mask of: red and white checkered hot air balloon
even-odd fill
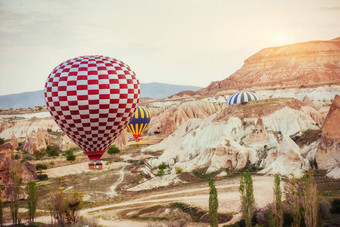
[[[45,102],[53,118],[65,133],[80,147],[81,147],[90,160],[99,160],[103,154],[115,139],[131,120],[139,101],[140,90],[139,83],[130,67],[121,61],[109,57],[97,56],[82,56],[68,60],[55,67],[48,77],[45,86]]]

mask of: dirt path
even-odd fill
[[[140,195],[136,198],[128,201],[85,209],[80,212],[81,216],[86,217],[90,220],[93,220],[100,225],[107,226],[147,226],[147,222],[143,221],[121,220],[117,217],[119,212],[135,209],[157,205],[167,205],[174,202],[184,202],[191,205],[200,207],[206,210],[208,209],[209,186],[203,184],[192,185],[192,184],[180,189],[167,189],[157,192],[147,193]],[[234,222],[240,219],[240,205],[238,188],[239,184],[239,179],[226,179],[215,182],[218,193],[219,205],[219,212],[236,212],[232,220]],[[256,208],[261,208],[272,202],[272,197],[273,177],[269,176],[253,176],[254,188],[255,204]],[[116,186],[119,184],[124,177],[124,171],[123,168],[120,172],[120,180],[110,187],[110,192],[114,195]],[[36,218],[36,221],[47,223],[50,223],[50,217],[46,216]]]
[[[193,185],[191,184],[186,187],[167,189],[158,192],[146,193],[138,196],[138,197],[128,201],[85,209],[80,212],[80,215],[96,221],[99,224],[106,226],[147,226],[148,223],[144,221],[120,220],[117,217],[119,212],[124,212],[133,209],[138,209],[141,207],[147,207],[157,205],[167,205],[174,202],[183,202],[207,210],[208,206],[209,188],[207,184],[201,184]],[[219,212],[235,212],[236,214],[233,218],[233,222],[241,219],[239,214],[240,208],[239,193],[238,189],[239,185],[239,179],[233,179],[225,179],[216,181],[216,185],[218,193],[219,205]],[[269,176],[253,176],[254,188],[255,204],[256,208],[261,208],[272,202],[273,177]],[[39,221],[46,222],[50,223],[50,218],[45,217],[41,217],[36,219]],[[120,177],[124,176],[122,171]]]
[[[55,178],[73,174],[81,174],[86,172],[95,171],[97,170],[90,170],[88,167],[88,162],[83,162],[81,163],[80,163],[64,166],[57,167],[48,169],[43,171],[43,173],[47,174],[49,178]],[[129,164],[125,162],[115,162],[108,164],[107,163],[109,162],[103,161],[102,160],[103,166],[103,171],[113,169],[119,169]]]
[[[120,176],[119,180],[109,188],[109,192],[108,190],[107,195],[111,197],[111,198],[117,195],[117,192],[115,190],[118,185],[123,181],[124,177],[124,168],[126,167],[123,167],[119,172]]]

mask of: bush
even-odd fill
[[[48,180],[48,175],[46,174],[38,174],[37,176],[38,180],[43,181],[44,180]]]
[[[331,205],[329,201],[325,199],[323,199],[323,198],[319,200],[319,211],[321,215],[321,216],[323,219],[327,219],[330,218],[330,213]]]
[[[40,149],[42,150],[36,150],[33,152],[33,156],[38,160],[42,159],[45,155],[46,153],[44,149]]]
[[[46,151],[47,155],[51,157],[54,156],[59,156],[61,152],[61,150],[59,148],[51,146],[47,146]]]
[[[72,151],[71,153],[67,154],[66,158],[68,162],[69,161],[73,161],[77,158],[76,157],[73,153]]]
[[[22,158],[23,162],[24,161],[34,160],[35,158],[35,157],[28,153],[25,153]]]
[[[333,200],[332,205],[331,212],[334,213],[340,213],[340,199],[337,199],[337,198]]]
[[[19,160],[20,159],[20,155],[19,154],[15,154],[14,157],[14,159]]]
[[[54,161],[50,161],[49,165],[52,167],[56,164],[55,163]]]
[[[37,164],[36,165],[36,170],[46,170],[47,168],[48,167],[44,164],[39,163]]]
[[[117,146],[113,145],[109,147],[108,150],[108,154],[111,154],[109,155],[120,153],[120,150]]]
[[[178,166],[176,166],[175,169],[176,174],[178,174],[182,173],[182,168]]]
[[[0,144],[4,144],[5,142],[6,141],[2,138],[0,138]]]

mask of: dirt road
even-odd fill
[[[83,216],[95,221],[99,224],[105,226],[148,226],[145,221],[120,220],[117,214],[120,212],[126,212],[143,207],[148,207],[156,205],[167,205],[174,202],[183,202],[207,210],[208,206],[209,188],[207,184],[198,183],[200,184],[191,184],[186,187],[166,189],[156,192],[142,194],[131,200],[118,203],[100,206],[83,210],[79,213]],[[235,221],[241,217],[237,214],[240,210],[239,191],[238,192],[239,182],[239,178],[232,179],[225,179],[217,181],[216,185],[218,193],[219,205],[219,212],[235,212],[236,214],[233,219]],[[253,176],[255,203],[256,208],[261,208],[272,202],[273,198],[273,177],[269,176]],[[40,217],[35,220],[50,223],[50,218],[48,217]]]

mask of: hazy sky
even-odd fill
[[[45,81],[52,69],[65,60],[82,55],[97,54],[109,56],[124,61],[136,72],[138,78],[142,83],[157,82],[188,85],[207,86],[210,82],[226,78],[242,66],[245,59],[260,50],[266,47],[313,40],[328,40],[340,36],[340,0],[304,0],[306,1],[272,0],[133,0],[92,0],[0,0],[0,95],[43,89]]]

